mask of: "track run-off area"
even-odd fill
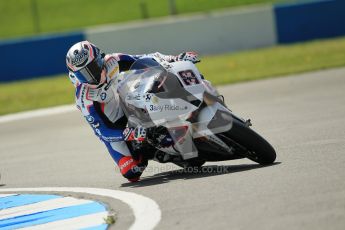
[[[276,163],[270,166],[263,167],[246,159],[231,161],[207,163],[200,172],[187,172],[171,164],[162,164],[150,162],[139,183],[128,183],[119,173],[105,147],[94,135],[91,129],[77,110],[70,107],[52,113],[48,112],[38,113],[32,117],[29,113],[13,116],[0,116],[0,194],[47,194],[90,201],[104,204],[108,213],[116,213],[116,223],[109,228],[127,229],[142,221],[140,226],[150,225],[146,229],[154,228],[161,229],[220,229],[343,229],[345,225],[345,86],[345,67],[291,76],[219,87],[220,93],[224,95],[226,103],[235,114],[252,120],[253,128],[273,145],[277,153]],[[109,196],[112,192],[136,195],[144,199],[140,201],[130,198],[126,199],[114,196]],[[151,201],[151,208],[145,209]],[[98,193],[89,192],[97,189]]]

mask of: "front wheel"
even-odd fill
[[[235,149],[235,154],[241,155],[250,159],[262,165],[266,165],[271,164],[275,161],[276,157],[276,153],[274,149],[267,141],[254,131],[238,120],[234,119],[232,127],[228,132],[222,133],[217,135],[227,144]]]

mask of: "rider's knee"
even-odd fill
[[[134,182],[138,181],[140,177],[147,165],[147,162],[143,162],[134,160],[132,157],[128,156],[124,157],[119,161],[120,173],[127,179],[132,182]]]

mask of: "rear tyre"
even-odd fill
[[[228,132],[219,134],[218,135],[224,142],[230,146],[232,146],[236,149],[235,154],[243,155],[253,161],[258,163],[262,165],[266,165],[271,164],[275,161],[276,157],[276,153],[274,149],[267,141],[254,131],[248,127],[243,123],[235,119],[234,118],[232,128]]]

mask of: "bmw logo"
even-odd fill
[[[102,100],[105,100],[107,96],[107,95],[104,91],[103,94],[102,92],[100,96]]]
[[[86,119],[89,123],[93,123],[94,121],[94,117],[90,115],[88,115],[85,117]]]

